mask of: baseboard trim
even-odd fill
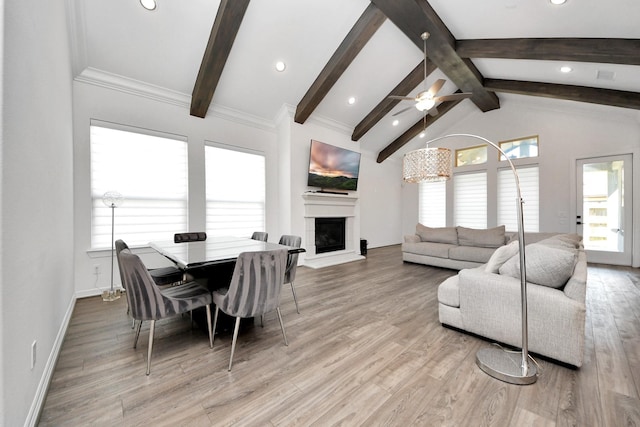
[[[46,364],[35,395],[27,417],[24,426],[35,427],[38,423],[57,362],[66,333],[74,310],[76,299],[75,294],[70,301],[50,354]]]

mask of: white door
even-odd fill
[[[577,160],[576,170],[577,174],[577,232],[583,235],[583,241],[589,262],[622,265],[631,265],[632,259],[632,205],[631,201],[632,193],[631,189],[632,181],[632,154],[584,159]]]

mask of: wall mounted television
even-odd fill
[[[341,190],[356,191],[357,189],[361,154],[356,152],[324,143],[315,140],[311,140],[310,151],[310,156],[308,176],[308,186],[317,187],[321,188],[320,192],[330,192],[324,190]]]

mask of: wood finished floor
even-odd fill
[[[149,326],[144,326],[137,350],[132,348],[133,334],[124,299],[109,304],[98,298],[86,298],[77,302],[40,419],[41,426],[111,425],[196,426],[223,425],[262,426],[318,425],[371,426],[640,426],[640,269],[594,265],[589,267],[585,362],[579,371],[539,358],[542,374],[535,385],[517,386],[500,382],[481,372],[475,365],[475,351],[491,344],[485,340],[440,326],[437,309],[437,284],[456,272],[402,262],[399,245],[369,250],[368,259],[323,269],[298,268],[296,287],[301,313],[297,315],[289,288],[283,288],[281,307],[290,345],[285,347],[275,313],[266,317],[264,328],[252,325],[239,336],[232,373],[227,371],[231,338],[227,333],[217,337],[212,351],[205,333],[191,328],[187,317],[158,321],[150,376],[144,375]]]

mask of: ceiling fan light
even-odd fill
[[[157,8],[157,4],[156,0],[140,0],[141,5],[147,10],[152,11],[156,9]]]
[[[419,111],[423,112],[429,110],[434,107],[435,103],[434,99],[426,98],[418,101],[415,106]]]

